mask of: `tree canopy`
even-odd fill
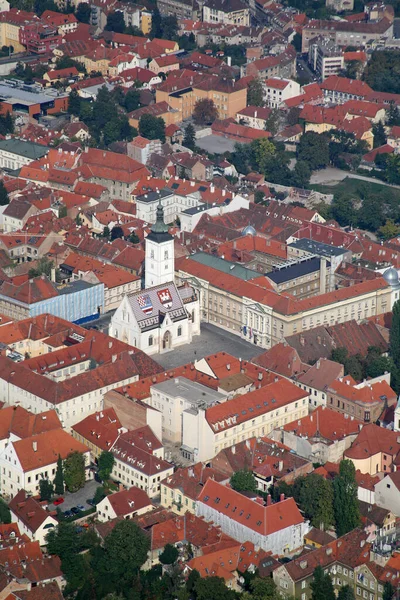
[[[339,474],[333,481],[334,495],[334,509],[337,535],[341,536],[358,527],[361,521],[360,516],[360,510],[358,502],[358,486],[355,477],[355,468],[353,462],[347,459],[340,461]]]
[[[77,451],[74,451],[68,455],[64,462],[63,468],[64,470],[64,478],[65,484],[67,488],[70,492],[75,492],[84,486],[85,482],[85,463],[83,454]]]
[[[248,470],[245,469],[234,472],[230,479],[230,484],[233,489],[240,492],[245,491],[255,492],[257,489],[257,484],[254,476],[252,472]]]
[[[99,478],[103,481],[107,481],[110,477],[115,461],[114,456],[112,452],[106,451],[102,451],[98,459],[98,472]]]
[[[195,122],[200,125],[209,125],[213,123],[218,117],[218,110],[214,103],[212,99],[204,98],[197,101],[194,107],[193,114],[193,118]]]
[[[140,117],[139,124],[139,129],[140,135],[146,138],[151,140],[155,139],[159,139],[163,142],[165,142],[165,123],[162,117],[156,117],[149,114],[145,114]]]

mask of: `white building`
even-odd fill
[[[168,227],[164,222],[164,211],[160,200],[158,205],[156,221],[146,239],[145,276],[145,290],[125,296],[122,302],[112,318],[110,325],[110,335],[121,340],[126,341],[149,354],[171,349],[191,342],[192,336],[200,333],[200,325],[199,302],[193,288],[188,285],[177,288],[174,282],[174,240],[168,231]]]
[[[183,195],[176,194],[167,187],[159,191],[150,191],[136,197],[136,217],[148,223],[156,223],[158,205],[161,201],[164,211],[164,216],[166,223],[173,223],[183,210],[197,206],[202,203],[199,192],[194,192],[193,194]],[[191,185],[195,186],[194,180]]]
[[[40,479],[54,480],[59,455],[64,461],[69,454],[76,451],[83,454],[86,468],[90,466],[90,451],[86,446],[76,440],[64,430],[60,429],[46,432],[17,441],[11,441],[0,453],[1,493],[12,498],[21,489],[33,495],[38,493],[40,489]]]
[[[19,169],[23,166],[28,164],[35,160],[38,160],[47,155],[49,148],[45,146],[28,141],[21,140],[17,138],[0,140],[0,168],[3,168],[13,170]]]
[[[157,154],[161,154],[161,142],[159,139],[155,140],[149,140],[139,135],[127,144],[127,152],[128,156],[139,162],[143,164],[147,164],[151,154],[155,153]]]
[[[265,81],[264,90],[266,106],[270,108],[279,108],[282,103],[283,102],[289,99],[300,95],[300,85],[296,82],[290,79],[274,78],[269,78]]]
[[[46,511],[36,499],[26,494],[25,490],[21,489],[14,497],[9,504],[9,508],[11,513],[12,521],[17,523],[22,535],[27,535],[31,541],[39,542],[40,546],[45,545],[47,535],[50,530],[58,525],[58,521]]]
[[[212,479],[208,479],[205,484],[198,498],[196,505],[196,515],[204,518],[208,521],[212,521],[214,525],[220,526],[222,531],[240,542],[251,542],[256,546],[275,555],[283,556],[301,548],[303,544],[303,539],[310,527],[306,524],[293,498],[281,498],[281,501],[274,504],[263,504],[260,498],[252,499]]]
[[[151,501],[146,492],[136,487],[132,487],[129,489],[120,491],[105,497],[96,507],[97,513],[97,519],[101,522],[105,522],[117,518],[131,519],[135,516],[143,514],[154,509],[154,506]]]
[[[157,449],[153,453],[147,452],[124,439],[119,438],[113,447],[112,451],[115,461],[111,477],[125,486],[129,488],[133,486],[137,487],[145,491],[147,495],[151,498],[160,494],[160,482],[174,473],[174,466],[163,459],[164,448]]]
[[[400,517],[400,471],[387,474],[381,481],[375,485],[375,501],[377,505],[389,510],[398,517]]]
[[[177,377],[177,378],[154,385],[150,387],[151,396],[147,401],[152,407],[157,409],[162,412],[162,435],[163,439],[176,443],[182,443],[182,415],[185,410],[195,410],[200,406],[206,407],[225,401],[226,396],[210,388],[184,377]]]

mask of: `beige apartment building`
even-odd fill
[[[182,414],[182,453],[185,458],[196,461],[205,461],[210,459],[223,449],[254,437],[260,437],[269,434],[272,430],[308,415],[309,408],[308,393],[287,380],[277,378],[277,380],[263,387],[232,399],[224,403],[206,408],[199,405],[197,409],[186,410]]]
[[[255,344],[267,348],[274,346],[288,336],[322,325],[333,325],[353,320],[360,320],[390,311],[394,302],[399,296],[398,281],[392,286],[383,277],[309,298],[297,299],[287,289],[287,294],[274,292],[257,279],[245,281],[231,274],[224,273],[216,268],[202,264],[191,258],[185,257],[176,261],[176,276],[178,284],[187,282],[195,288],[200,301],[200,314],[203,321],[212,323],[221,328],[230,331]]]

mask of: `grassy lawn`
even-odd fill
[[[400,189],[386,186],[379,183],[375,183],[349,178],[345,178],[343,181],[339,182],[335,185],[326,185],[320,184],[310,185],[310,188],[321,193],[328,194],[333,194],[339,197],[342,193],[351,194],[356,198],[362,198],[362,192],[368,190],[369,193],[376,194],[383,193],[381,194],[386,194],[390,191],[394,196],[394,197],[400,201]]]

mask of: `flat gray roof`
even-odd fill
[[[225,260],[219,257],[216,257],[206,253],[201,252],[190,255],[190,259],[204,265],[246,281],[258,278],[263,276],[263,273],[258,273],[258,272],[247,268],[237,263]]]
[[[152,388],[157,391],[173,397],[181,397],[192,403],[201,404],[213,404],[218,401],[226,401],[226,396],[203,385],[183,377],[179,377],[153,385]]]
[[[33,86],[23,86],[26,88],[30,87],[30,90],[24,89],[18,85],[8,85],[2,82],[0,85],[0,97],[1,99],[11,103],[20,103],[28,105],[40,104],[54,101],[55,98],[68,96],[67,94],[58,92],[54,90],[48,91],[37,90],[37,92]]]
[[[310,253],[326,257],[339,256],[345,254],[349,252],[346,248],[342,248],[304,238],[294,241],[287,246],[297,248],[301,250],[310,252]]]

